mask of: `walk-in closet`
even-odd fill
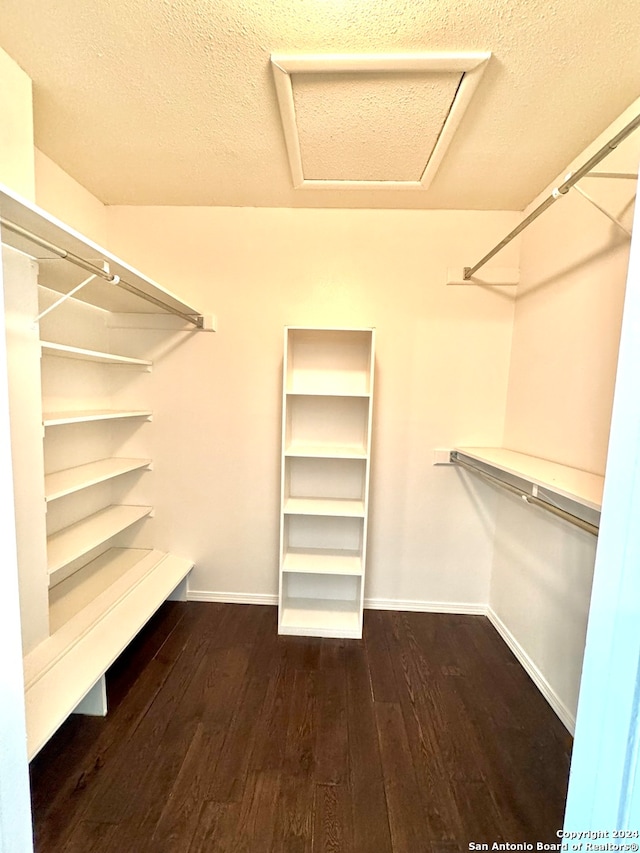
[[[640,31],[630,3],[615,15],[589,0],[547,8],[478,3],[375,3],[359,9],[332,2],[223,4],[66,3],[57,11],[9,0],[0,20],[0,218],[3,327],[0,367],[4,590],[0,612],[5,658],[0,707],[0,853],[283,851],[358,853],[577,848],[580,843],[640,844],[637,675],[640,658],[638,498],[640,411],[637,396],[640,250],[634,220],[640,152],[640,78],[633,57]],[[566,36],[580,18],[586,46],[578,55]]]

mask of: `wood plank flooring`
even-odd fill
[[[571,747],[569,735],[485,617],[366,611],[364,641],[277,637],[276,607],[167,602],[108,673],[109,715],[104,719],[72,716],[30,766],[37,853],[232,853],[450,853],[469,850],[470,842],[554,842],[562,823]]]

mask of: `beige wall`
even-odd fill
[[[522,238],[521,282],[516,303],[505,427],[506,447],[597,473],[604,474],[630,241],[619,229],[573,190],[525,231]],[[500,496],[489,605],[521,653],[526,657],[570,725],[576,710],[596,548],[595,538],[509,496]],[[624,223],[630,226],[635,182],[589,179],[579,185]],[[640,149],[640,132],[635,133],[601,164],[600,170],[637,171]],[[640,110],[639,101],[576,161],[582,163]]]
[[[432,466],[433,447],[502,443],[513,304],[503,296],[478,289],[446,287],[446,267],[463,265],[513,225],[518,215],[506,213],[237,209],[109,208],[109,246],[164,285],[219,317],[218,333],[193,335],[153,369],[159,386],[154,435],[157,450],[158,532],[170,546],[191,556],[198,563],[190,588],[213,593],[271,596],[277,587],[282,338],[285,324],[376,326],[378,345],[374,426],[369,566],[366,599],[393,606],[465,605],[482,608],[487,600],[493,529],[491,504],[478,507],[453,469]]]
[[[493,616],[569,725],[576,706],[595,547],[591,537],[447,468],[432,466],[432,448],[460,445],[501,445],[597,472],[604,469],[627,257],[627,242],[606,218],[573,192],[550,209],[523,237],[520,286],[515,307],[509,292],[445,287],[446,267],[460,267],[479,257],[521,217],[510,213],[173,208],[106,208],[41,153],[36,152],[37,198],[42,206],[138,266],[166,287],[220,318],[217,334],[137,333],[135,346],[160,356],[155,372],[155,544],[190,555],[197,563],[191,587],[204,593],[243,600],[276,594],[282,327],[287,324],[376,325],[379,334],[367,599],[370,605],[482,609],[488,600]],[[587,189],[625,222],[630,222],[629,184],[591,181]],[[636,168],[638,160],[635,140],[615,151],[605,167]],[[520,247],[516,242],[500,257],[500,266],[517,265]],[[25,92],[25,82],[10,64],[13,92]],[[22,164],[33,154],[20,142]],[[640,109],[636,102],[621,121]]]
[[[33,116],[32,111],[32,86],[30,77],[0,48],[0,120],[0,182],[27,199],[34,199]]]
[[[107,238],[107,218],[106,209],[103,203],[72,178],[48,157],[36,148],[35,153],[35,195],[37,204],[51,214],[100,245],[105,246]]]

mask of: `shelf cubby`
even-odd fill
[[[340,576],[321,574],[296,574],[284,575],[282,586],[282,598],[279,617],[279,633],[284,634],[294,634],[306,636],[343,637],[356,638],[361,636],[362,624],[361,577],[344,575]]]
[[[348,458],[367,458],[369,442],[369,399],[360,397],[313,396],[287,395],[285,441],[285,455],[318,456],[332,456]]]
[[[371,361],[372,355],[370,330],[318,329],[289,327],[287,335],[286,347],[288,355],[285,379],[285,386],[288,393],[300,394],[366,396],[371,392]]]

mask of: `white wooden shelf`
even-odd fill
[[[292,457],[306,457],[325,458],[348,459],[367,459],[367,448],[362,444],[343,444],[328,442],[319,443],[317,442],[308,442],[301,440],[296,440],[289,443],[285,449],[285,456]]]
[[[53,634],[80,612],[91,605],[94,600],[108,590],[151,553],[150,549],[111,548],[54,587],[49,590],[49,609],[50,633]]]
[[[43,355],[95,362],[114,365],[133,366],[148,368],[152,368],[152,361],[118,355],[86,349],[45,341],[41,341],[41,347]]]
[[[52,622],[59,627],[24,658],[26,716],[29,760],[35,755],[99,679],[158,608],[184,579],[194,565],[191,560],[157,551],[111,549],[50,593],[52,597]]]
[[[0,213],[7,223],[3,228],[2,238],[4,243],[38,260],[40,268],[42,284],[61,293],[67,293],[81,281],[87,278],[89,273],[75,267],[51,250],[38,245],[31,240],[10,228],[10,223],[69,253],[99,266],[106,261],[109,266],[109,272],[135,288],[139,292],[160,302],[156,304],[103,280],[92,281],[76,294],[75,298],[112,312],[144,314],[164,314],[169,308],[194,317],[201,317],[200,312],[119,258],[35,205],[16,194],[7,187],[0,187]]]
[[[530,483],[538,490],[540,489],[593,510],[600,511],[601,507],[604,482],[605,477],[547,460],[502,448],[460,447],[455,449],[460,455]]]
[[[353,517],[365,517],[365,503],[363,499],[319,498],[308,498],[290,497],[285,500],[283,511],[286,514],[317,515]]]
[[[145,468],[151,464],[152,459],[118,458],[108,458],[52,473],[45,476],[45,501],[50,502],[97,484],[140,469]]]
[[[137,418],[151,418],[152,414],[152,410],[88,410],[45,413],[43,417],[43,425],[47,427],[72,424],[106,420],[115,420]]]
[[[63,580],[62,571],[67,565],[110,539],[136,522],[152,513],[152,507],[144,506],[122,506],[115,505],[105,508],[47,537],[47,566],[51,587],[56,584],[56,576],[60,574],[59,580]]]
[[[363,596],[366,555],[369,475],[374,374],[374,351],[375,329],[285,328],[284,353],[280,536],[279,633],[324,637],[361,637]]]
[[[360,610],[358,602],[316,598],[285,598],[281,607],[279,627],[279,633],[285,635],[357,638],[361,637]]]
[[[343,397],[359,399],[369,397],[370,393],[365,390],[358,390],[356,386],[341,388],[329,385],[323,386],[317,383],[299,381],[295,387],[288,388],[286,392],[288,397]]]
[[[286,573],[295,573],[358,576],[362,576],[363,572],[362,555],[357,552],[323,549],[288,549],[283,556],[282,571]]]

